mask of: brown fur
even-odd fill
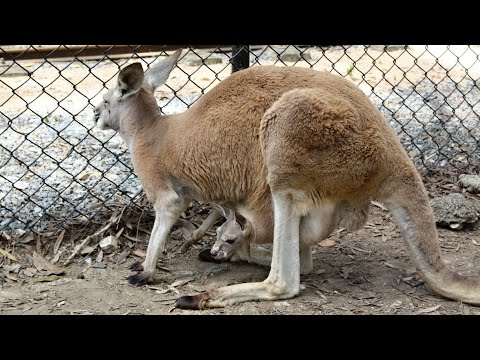
[[[150,87],[145,85],[138,91],[134,91],[111,111],[110,119],[101,121],[103,127],[117,129],[130,147],[134,167],[149,198],[156,206],[158,219],[174,218],[191,199],[217,202],[243,215],[254,226],[256,243],[268,242],[275,238],[271,274],[263,283],[241,284],[217,289],[202,295],[202,307],[223,306],[247,300],[289,298],[299,293],[298,245],[286,243],[297,240],[307,247],[329,234],[338,223],[340,213],[346,209],[366,210],[371,196],[383,200],[399,224],[414,261],[425,279],[435,291],[447,297],[480,305],[480,287],[477,281],[467,280],[447,268],[440,254],[435,224],[426,191],[416,169],[393,132],[380,113],[356,86],[339,76],[310,69],[258,66],[232,74],[204,96],[189,110],[177,115],[161,116]],[[300,219],[307,219],[314,209],[325,209],[322,217],[310,221],[321,221],[323,228],[315,230],[320,235],[309,239],[290,226],[301,227]],[[154,276],[151,268],[136,276],[134,282],[142,283]],[[273,217],[272,201],[276,195],[278,209]],[[159,225],[157,232],[165,238],[166,230]],[[96,113],[100,117],[103,109],[101,104]],[[164,223],[171,227],[172,219]],[[279,223],[273,224],[278,215]]]

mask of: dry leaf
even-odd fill
[[[126,228],[122,228],[122,229],[118,231],[115,235],[115,238],[118,239],[124,230]]]
[[[60,246],[63,240],[65,232],[65,229],[63,229],[55,242],[53,252],[55,254],[57,254]]]
[[[188,285],[193,291],[200,292],[198,293],[204,292],[207,288],[207,286],[205,285],[196,285],[190,284]]]
[[[151,231],[141,226],[138,226],[137,229],[149,235],[151,235]]]
[[[5,265],[4,264],[3,269],[9,272],[17,272],[17,271],[21,266],[21,265],[17,263],[13,263],[9,265]]]
[[[53,258],[52,258],[51,262],[52,264],[56,264],[59,260],[60,256],[60,252],[57,252]]]
[[[140,250],[136,249],[138,250],[135,250],[131,253],[134,255],[141,258],[145,258],[146,254],[144,251]]]
[[[40,271],[44,270],[46,273],[46,275],[55,274],[62,274],[64,271],[64,269],[55,265],[51,263],[40,255],[35,251],[33,253],[33,261],[36,268]]]
[[[278,302],[274,302],[274,306],[291,306],[291,304],[286,301],[276,301]]]
[[[169,290],[170,292],[170,288],[168,286],[167,288],[160,290],[156,290],[155,293],[160,294],[164,294],[168,292]]]
[[[323,247],[329,247],[334,246],[336,242],[333,240],[329,239],[325,239],[325,240],[319,242],[318,245],[319,245]]]
[[[436,310],[441,307],[441,305],[437,305],[435,306],[423,309],[421,309],[415,313],[418,314],[427,313],[432,312]]]
[[[33,278],[32,283],[45,282],[49,282],[57,280],[62,278],[61,276],[55,275],[51,275],[49,276],[45,276],[40,278],[34,279]]]
[[[0,249],[0,254],[16,262],[18,262],[18,261],[15,256],[14,256],[5,250],[1,248]]]
[[[80,252],[81,255],[86,255],[91,253],[96,249],[93,247],[89,246],[85,246],[85,248],[84,246]]]
[[[124,237],[132,241],[137,242],[141,242],[145,241],[142,239],[138,239],[125,233],[126,234],[123,234]]]
[[[388,239],[388,237],[384,234],[382,232],[381,237],[382,235],[382,239],[381,239],[384,244]]]
[[[390,268],[397,269],[397,267],[387,262],[383,262],[385,265],[386,266]]]
[[[177,294],[178,295],[180,294],[178,290],[174,287],[170,285],[168,285],[169,290]]]
[[[375,206],[376,206],[385,211],[388,211],[388,209],[380,203],[376,201],[373,201],[372,199],[371,204]]]
[[[314,290],[316,291],[314,292],[324,300],[328,301],[326,296],[318,290]]]
[[[475,245],[479,246],[480,244],[480,243],[479,243],[476,241],[472,239],[472,243]]]
[[[96,262],[98,263],[102,262],[103,258],[103,250],[100,249],[100,250],[96,258]]]
[[[196,277],[193,276],[189,277],[182,279],[175,280],[172,284],[169,284],[173,287],[178,287],[183,285],[195,279],[195,278]]]
[[[5,277],[11,280],[15,281],[19,281],[19,278],[16,276],[12,274],[10,274],[7,272],[2,273],[6,276]]]
[[[29,267],[24,270],[24,274],[29,277],[33,277],[37,272],[37,269]]]
[[[130,250],[128,249],[127,249],[123,251],[118,257],[116,261],[117,266],[118,265],[123,261],[124,261],[129,254],[130,254]]]
[[[32,241],[33,239],[34,241],[34,235],[32,233],[28,233],[26,236],[21,239],[20,240],[19,242],[23,244],[26,244]]]

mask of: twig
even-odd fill
[[[80,252],[82,248],[88,244],[93,237],[97,236],[106,231],[113,225],[114,225],[117,219],[117,217],[112,217],[109,221],[109,223],[105,226],[93,234],[86,237],[80,244],[76,246],[73,252],[68,259],[64,262],[63,266],[64,266],[68,265],[75,256]]]
[[[349,245],[346,245],[349,247],[354,250],[361,252],[367,253],[368,254],[372,252],[370,251],[359,248]]]
[[[192,246],[200,241],[202,239],[194,239],[192,236],[192,238],[188,240],[185,243],[184,242],[180,248],[180,252],[183,253],[184,253]]]

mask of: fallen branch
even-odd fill
[[[76,246],[73,252],[68,259],[64,262],[63,266],[67,266],[72,260],[82,249],[85,246],[91,241],[91,239],[101,234],[106,231],[113,225],[116,223],[117,217],[115,216],[110,219],[108,224],[93,234],[85,238],[80,244]]]

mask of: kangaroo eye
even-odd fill
[[[229,244],[233,244],[235,241],[235,239],[229,239],[225,241]]]

